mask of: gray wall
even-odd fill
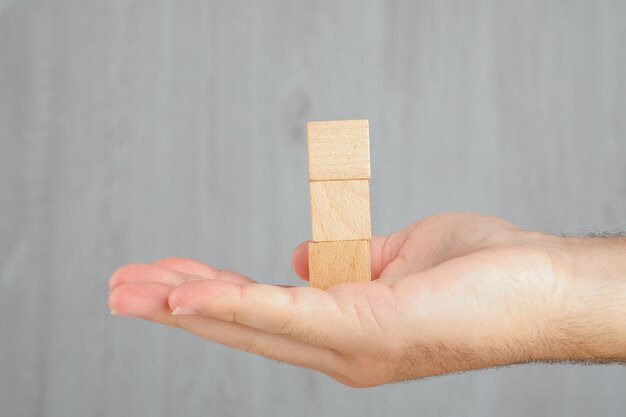
[[[373,227],[376,233],[387,233],[423,216],[443,210],[473,210],[504,216],[524,227],[557,232],[581,232],[620,227],[626,223],[626,1],[385,1],[71,1],[0,0],[0,415],[5,416],[321,416],[430,416],[625,415],[626,368],[618,366],[526,366],[449,376],[365,390],[348,389],[316,373],[268,361],[197,339],[182,332],[143,321],[110,317],[106,304],[108,275],[119,265],[173,255],[189,256],[272,283],[297,283],[288,265],[292,247],[310,235],[304,126],[306,120],[368,118],[371,126]]]

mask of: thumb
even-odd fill
[[[372,237],[371,244],[371,257],[372,279],[377,279],[388,264],[396,257],[399,250],[399,245],[386,245],[387,241],[396,234],[391,235],[377,236]],[[308,245],[309,241],[304,241],[297,246],[292,253],[291,262],[292,270],[301,278],[305,280],[309,280],[308,251]],[[396,251],[395,253],[389,253],[390,249]]]
[[[308,259],[308,245],[309,241],[304,241],[299,244],[294,250],[291,257],[291,267],[294,272],[301,278],[305,280],[309,280]]]

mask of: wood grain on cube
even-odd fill
[[[308,246],[309,262],[309,278],[311,286],[322,289],[327,289],[338,284],[354,282],[366,282],[371,280],[370,240],[355,240],[351,241],[309,242]]]
[[[369,186],[369,180],[345,180],[343,181],[324,181],[310,182],[311,227],[312,235],[312,241],[317,242],[344,240],[360,240],[371,239],[371,224]]]
[[[348,120],[346,121],[331,121],[309,122],[307,126],[309,181],[369,179],[371,175],[370,168],[369,133],[368,120]]]

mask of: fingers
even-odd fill
[[[214,279],[244,284],[256,282],[251,279],[242,275],[228,270],[218,269],[194,260],[186,258],[164,258],[153,263],[157,265],[172,269],[188,276],[189,281],[201,278],[208,279]]]
[[[109,289],[112,290],[118,286],[129,282],[144,281],[155,282],[174,286],[179,285],[187,281],[187,277],[183,274],[164,267],[144,264],[131,264],[117,269],[112,275],[109,280]]]
[[[194,314],[240,324],[267,332],[299,340],[311,344],[335,348],[342,348],[355,341],[349,337],[355,330],[362,328],[356,316],[349,317],[340,308],[334,297],[330,293],[317,289],[305,287],[297,287],[285,288],[276,286],[257,284],[239,284],[221,281],[212,280],[189,282],[176,288],[170,295],[168,302],[171,309],[184,314]],[[352,313],[356,309],[348,308]]]
[[[383,270],[395,259],[399,252],[406,237],[406,232],[404,230],[385,236],[373,236],[371,242],[371,257],[372,279],[379,278]],[[291,264],[293,271],[300,277],[305,280],[309,280],[308,259],[308,240],[299,244],[294,250],[292,255]]]
[[[198,316],[172,316],[168,302],[168,298],[174,288],[170,285],[153,282],[138,281],[118,285],[111,293],[109,297],[109,306],[112,312],[117,315],[138,317],[152,321],[182,328],[200,337],[225,345],[285,362],[300,366],[319,370],[347,384],[351,384],[351,380],[345,377],[338,372],[344,365],[344,360],[342,355],[333,350],[305,343],[278,335],[272,334],[235,323],[222,321],[214,318]]]
[[[176,286],[191,281],[208,279],[215,280],[217,279],[242,284],[255,282],[244,276],[231,271],[223,270],[219,270],[192,260],[181,258],[170,258],[157,261],[156,265],[144,264],[133,264],[122,267],[114,272],[109,281],[109,289],[111,290],[120,285],[132,282],[152,282]]]
[[[144,318],[150,320],[159,321],[165,324],[173,324],[172,320],[168,317],[170,312],[167,300],[169,295],[174,287],[166,284],[155,282],[138,282],[123,283],[116,286],[109,295],[108,302],[111,313],[115,315],[137,317]]]
[[[217,269],[213,267],[192,259],[179,257],[170,257],[157,260],[152,264],[175,270],[185,274],[198,276],[206,278],[212,278],[217,271]]]

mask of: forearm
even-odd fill
[[[560,242],[560,249],[555,251],[558,262],[557,271],[563,274],[566,284],[569,288],[563,300],[562,316],[554,329],[556,337],[561,342],[556,344],[560,349],[555,353],[555,360],[591,361],[598,362],[626,362],[626,237],[585,237],[583,238],[557,238]]]

